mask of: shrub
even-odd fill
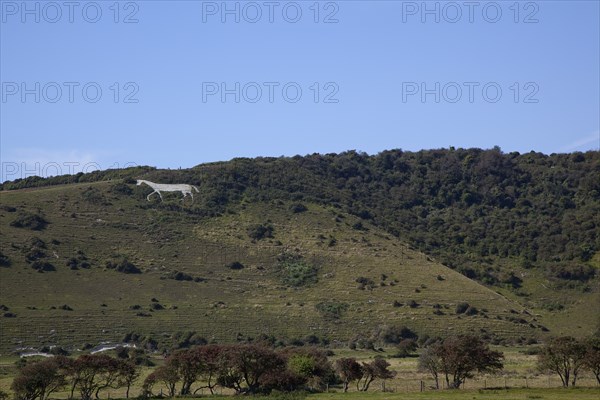
[[[333,302],[329,301],[327,302],[322,302],[318,303],[315,307],[318,312],[326,319],[337,319],[341,318],[343,314],[349,307],[347,303],[339,302]]]
[[[501,275],[500,280],[500,282],[509,286],[515,289],[521,288],[523,281],[521,278],[517,276],[511,271],[510,273]]]
[[[480,312],[479,311],[476,307],[472,306],[469,306],[465,312],[465,315],[471,316],[476,315]]]
[[[0,266],[5,267],[9,267],[11,264],[10,258],[0,251]]]
[[[555,278],[565,280],[586,282],[594,277],[596,273],[596,271],[594,267],[587,265],[563,265],[563,266],[552,267],[552,272]]]
[[[90,263],[87,261],[87,257],[85,255],[82,251],[78,251],[76,256],[74,257],[70,257],[66,262],[66,266],[73,270],[78,270],[76,269],[82,268],[87,269],[91,267]]]
[[[24,250],[27,252],[26,253],[25,257],[27,262],[32,262],[40,259],[46,257],[46,253],[41,248],[37,247],[31,247],[31,248]]]
[[[244,268],[244,266],[241,262],[237,261],[230,263],[227,266],[227,268],[234,270],[240,270]]]
[[[274,230],[273,226],[270,224],[258,224],[248,227],[248,235],[251,239],[256,240],[260,240],[266,238],[273,238],[273,234]]]
[[[106,268],[115,270],[122,273],[131,274],[138,274],[142,272],[140,269],[130,262],[129,262],[127,258],[123,257],[123,258],[115,260],[109,261],[106,264]]]
[[[468,303],[464,302],[458,303],[455,310],[456,314],[462,314],[466,312],[469,308],[470,307]]]
[[[363,226],[362,222],[358,221],[352,225],[352,229],[360,231],[363,231],[368,230]]]
[[[551,311],[559,311],[564,309],[564,305],[558,302],[553,301],[551,302],[546,302],[542,303],[541,307],[546,310]]]
[[[282,281],[285,284],[292,287],[300,287],[316,283],[318,280],[318,268],[315,266],[310,264],[299,255],[289,254],[283,254],[278,257],[278,269],[280,273]]]
[[[21,212],[17,217],[17,218],[10,223],[11,226],[19,228],[27,228],[33,230],[42,230],[48,225],[48,221],[44,219],[41,215],[28,212]]]
[[[139,312],[135,314],[136,316],[141,317],[151,317],[152,315],[148,313],[144,312]]]
[[[41,260],[35,260],[31,265],[31,267],[39,272],[47,272],[54,271],[57,269],[50,262]]]
[[[186,273],[179,271],[173,271],[167,275],[167,278],[179,281],[192,281],[194,280],[193,276],[190,275]]]
[[[360,277],[355,280],[359,285],[358,284],[358,289],[363,290],[367,289],[371,290],[376,287],[375,282],[371,279],[364,277]]]
[[[415,308],[419,307],[419,302],[418,304],[415,300],[411,300],[408,302],[408,306],[411,308]]]
[[[385,345],[390,344],[398,344],[407,339],[416,340],[418,336],[414,331],[409,328],[405,326],[397,325],[381,325],[375,329],[372,335],[372,340],[380,342]]]
[[[81,195],[83,200],[91,204],[98,205],[108,205],[110,204],[106,199],[103,193],[98,189],[90,186],[83,191]]]
[[[293,213],[299,213],[304,212],[308,210],[307,208],[304,204],[298,203],[291,206],[290,209]]]
[[[417,343],[415,339],[404,339],[399,343],[398,344],[397,348],[397,352],[394,356],[404,358],[410,356],[416,351],[417,347]]]
[[[110,191],[113,193],[123,195],[130,195],[133,193],[133,189],[128,185],[126,183],[122,182],[123,183],[118,183],[111,186]]]

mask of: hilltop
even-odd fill
[[[359,341],[390,325],[404,325],[422,335],[441,335],[450,332],[477,332],[495,341],[528,341],[550,333],[587,335],[597,328],[598,289],[600,202],[600,156],[598,152],[546,156],[538,153],[504,154],[498,150],[454,149],[412,153],[395,150],[372,156],[354,152],[286,158],[239,159],[173,171],[144,167],[44,179],[34,178],[4,183],[0,192],[0,261],[0,304],[5,306],[0,345],[2,353],[20,347],[58,344],[74,347],[137,336],[167,341],[176,332],[192,331],[208,340],[229,341],[265,335],[284,340],[298,339],[331,342]],[[195,204],[181,203],[176,195],[169,195],[164,203],[144,199],[151,190],[134,184],[136,177],[159,182],[191,183],[201,188]]]

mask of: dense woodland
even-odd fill
[[[545,155],[541,153],[504,153],[498,148],[488,150],[452,148],[414,152],[392,150],[373,155],[352,151],[333,154],[272,158],[236,159],[226,162],[203,164],[190,169],[166,170],[143,167],[46,178],[33,177],[2,183],[0,191],[69,183],[124,179],[127,184],[138,178],[165,183],[190,183],[198,186],[202,192],[196,202],[182,210],[204,218],[217,215],[252,202],[282,199],[325,204],[353,214],[405,240],[413,246],[469,277],[491,285],[520,286],[519,278],[510,272],[510,267],[542,268],[549,277],[573,286],[594,277],[596,270],[590,262],[600,247],[600,152]],[[166,203],[151,206],[162,207],[182,207]],[[367,229],[357,225],[354,229]]]

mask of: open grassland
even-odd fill
[[[544,315],[475,282],[410,248],[403,241],[335,208],[306,203],[307,211],[291,212],[294,203],[279,201],[245,204],[220,216],[208,218],[191,213],[177,198],[171,197],[163,204],[145,201],[145,191],[132,185],[130,194],[117,193],[114,182],[100,182],[0,193],[0,249],[11,261],[11,266],[0,268],[0,301],[17,317],[1,319],[0,352],[5,355],[19,348],[59,345],[77,349],[87,343],[94,345],[104,341],[119,342],[127,332],[137,332],[157,338],[167,337],[177,331],[195,331],[209,340],[224,341],[267,335],[288,339],[303,338],[312,334],[340,345],[353,338],[369,335],[376,326],[384,324],[406,325],[421,334],[440,335],[465,332],[482,334],[500,340],[538,337],[543,335]],[[314,281],[295,287],[287,284],[277,260],[284,253],[300,255],[305,263],[317,268]],[[24,259],[34,237],[44,242],[45,259],[56,267],[56,271],[38,273]],[[37,231],[9,225],[23,211],[42,215],[49,223],[45,229]],[[125,274],[106,268],[106,262],[123,256],[144,272],[140,274]],[[257,225],[272,226],[272,236],[254,240],[247,233]],[[78,254],[84,254],[91,267],[72,270],[65,263]],[[479,311],[475,316],[457,315],[454,308],[460,302],[467,302]],[[318,303],[340,308],[340,315],[330,315],[317,308]],[[580,321],[581,334],[589,334],[593,330],[594,320]],[[171,280],[178,271],[196,280]],[[228,268],[234,261],[243,264],[241,269]],[[357,278],[367,282],[361,291]]]

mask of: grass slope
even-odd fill
[[[305,212],[292,212],[292,202],[276,201],[245,203],[221,216],[209,218],[193,213],[173,195],[164,203],[146,202],[144,189],[110,182],[97,182],[0,192],[0,252],[10,260],[10,266],[0,267],[0,303],[8,308],[1,319],[0,351],[5,354],[18,348],[51,345],[78,347],[103,341],[120,341],[126,333],[133,331],[159,338],[168,336],[177,331],[193,330],[210,340],[228,341],[265,334],[283,338],[300,338],[312,334],[332,340],[343,341],[370,334],[376,326],[384,324],[404,324],[420,333],[435,335],[463,332],[483,333],[492,337],[513,339],[540,335],[544,316],[529,312],[515,299],[509,299],[471,280],[407,246],[405,242],[336,208],[307,203]],[[317,268],[314,281],[299,287],[290,287],[277,260],[282,253],[301,255],[304,264]],[[39,273],[24,259],[31,251],[32,238],[41,239],[45,261],[55,266],[55,271]],[[43,216],[48,222],[46,229],[34,230],[10,225],[24,212]],[[106,268],[106,263],[124,258],[142,270],[142,274],[125,274]],[[251,239],[247,232],[258,224],[273,227],[273,238]],[[456,315],[455,306],[464,301],[481,311],[477,316]],[[68,259],[83,254],[91,267],[72,270],[66,265]],[[320,303],[343,312],[338,316],[318,311]],[[198,280],[184,281],[170,279],[178,271]],[[592,329],[593,323],[582,321],[579,329],[586,334]],[[240,262],[245,268],[235,270],[227,267],[234,262]],[[367,282],[365,290],[358,289],[357,277]],[[596,291],[583,295],[596,300]],[[413,308],[407,305],[412,301],[419,305]]]

